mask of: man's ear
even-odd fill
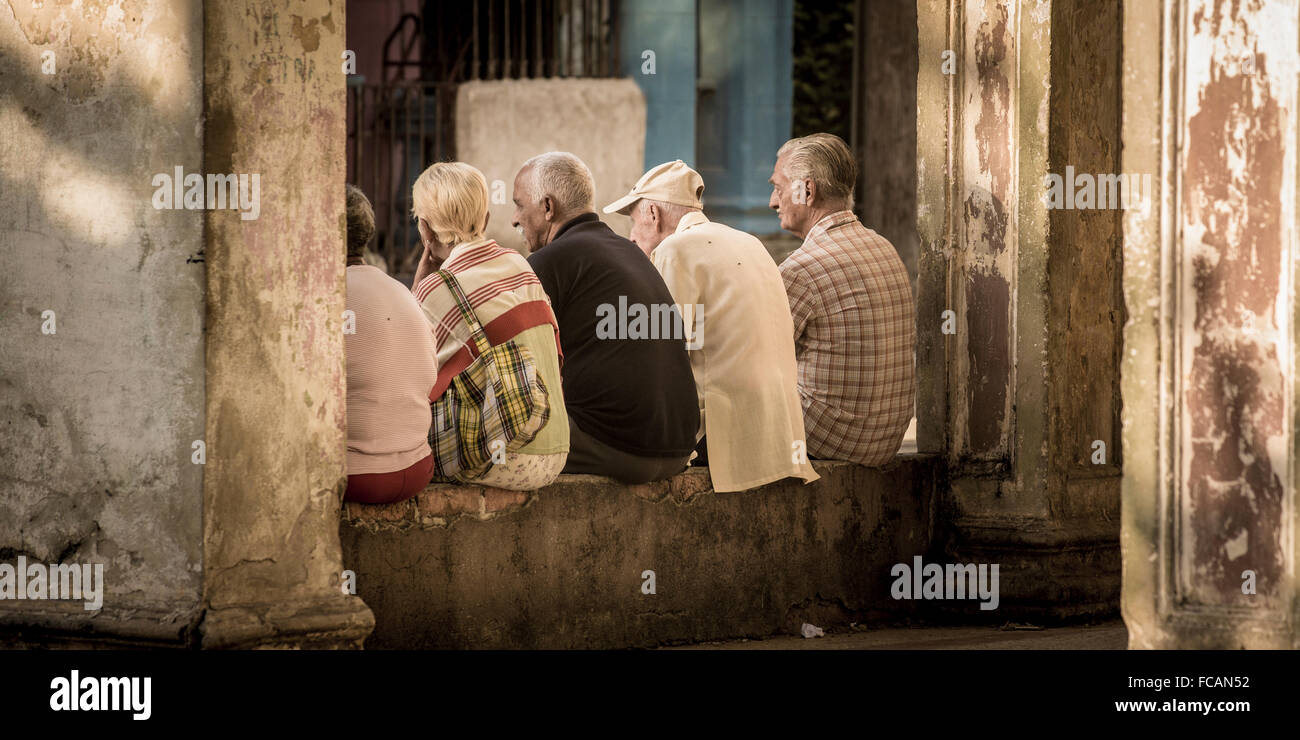
[[[810,178],[803,180],[805,191],[805,204],[809,206],[813,206],[817,194],[815,182]]]
[[[544,196],[541,202],[544,209],[544,216],[547,221],[551,221],[555,219],[556,213],[555,204],[553,198],[550,196]]]

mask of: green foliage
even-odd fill
[[[796,0],[794,6],[793,114],[792,134],[796,137],[818,132],[836,133],[846,141],[851,141],[851,129],[854,29],[854,0]]]

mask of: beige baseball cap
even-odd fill
[[[603,210],[606,214],[617,213],[626,213],[637,200],[644,198],[695,208],[702,208],[701,198],[704,188],[702,177],[680,160],[661,164],[646,172],[634,186],[629,194],[606,206]]]

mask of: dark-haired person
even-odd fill
[[[347,501],[378,504],[399,502],[417,494],[429,484],[433,474],[433,459],[427,438],[431,420],[429,396],[437,377],[433,334],[422,310],[409,289],[377,267],[364,264],[363,251],[375,231],[373,208],[364,194],[352,185],[347,186],[346,306],[353,326],[345,326],[347,397]]]
[[[861,223],[851,210],[858,168],[849,147],[837,136],[821,133],[790,140],[780,148],[770,181],[774,185],[769,205],[778,212],[781,227],[805,240],[780,266],[793,318],[798,377],[809,455],[818,458],[851,461],[866,465],[880,465],[895,457],[915,409],[915,308],[907,270],[890,242]]]

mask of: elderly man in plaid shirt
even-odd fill
[[[835,135],[822,133],[790,140],[780,148],[772,176],[773,193],[768,204],[779,213],[781,227],[803,238],[803,244],[780,265],[794,323],[798,384],[810,456],[879,466],[896,455],[915,408],[915,307],[908,274],[894,247],[884,238],[864,226],[851,211],[858,168],[846,143]]]

